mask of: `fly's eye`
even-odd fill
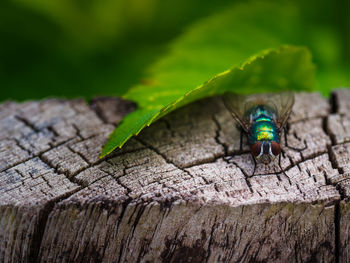
[[[279,143],[272,141],[271,144],[271,150],[274,156],[276,156],[280,154],[281,150]]]
[[[260,154],[261,150],[261,142],[257,142],[253,144],[251,148],[251,152],[254,157],[256,157]]]

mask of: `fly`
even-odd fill
[[[251,153],[255,160],[261,163],[268,164],[274,160],[278,155],[280,158],[281,148],[280,144],[281,138],[281,133],[291,112],[294,102],[294,94],[290,92],[286,92],[282,93],[260,94],[247,96],[234,94],[235,93],[227,93],[223,95],[224,104],[231,113],[233,117],[239,124],[246,135],[251,148]]]

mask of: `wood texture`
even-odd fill
[[[318,94],[299,93],[288,124],[287,137],[288,146],[282,140],[283,150],[280,166],[278,160],[268,166],[258,165],[253,177],[254,164],[244,137],[243,149],[240,149],[240,133],[220,98],[206,99],[182,108],[160,120],[127,143],[125,147],[102,160],[98,159],[100,149],[117,122],[136,106],[120,99],[98,98],[89,105],[81,100],[49,100],[21,103],[6,102],[0,106],[0,240],[0,262],[315,262],[350,262],[350,208],[349,204],[350,186],[350,90],[335,90],[330,103]]]

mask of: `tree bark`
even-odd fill
[[[95,99],[89,106],[82,100],[47,100],[21,103],[7,102],[0,106],[0,262],[308,262],[349,262],[350,254],[350,101],[350,90],[336,90],[329,102],[316,93],[299,93],[288,123],[287,136],[288,147],[282,138],[282,158],[267,166],[259,164],[253,176],[254,164],[244,137],[243,149],[240,149],[240,133],[220,98],[209,98],[179,109],[154,124],[129,141],[126,146],[102,160],[98,159],[99,152],[116,123],[136,106],[120,99],[106,98]]]

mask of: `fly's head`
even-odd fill
[[[278,142],[272,141],[259,141],[252,144],[251,148],[251,152],[253,156],[258,162],[263,163],[266,165],[268,164],[276,158],[281,152],[280,144]]]

